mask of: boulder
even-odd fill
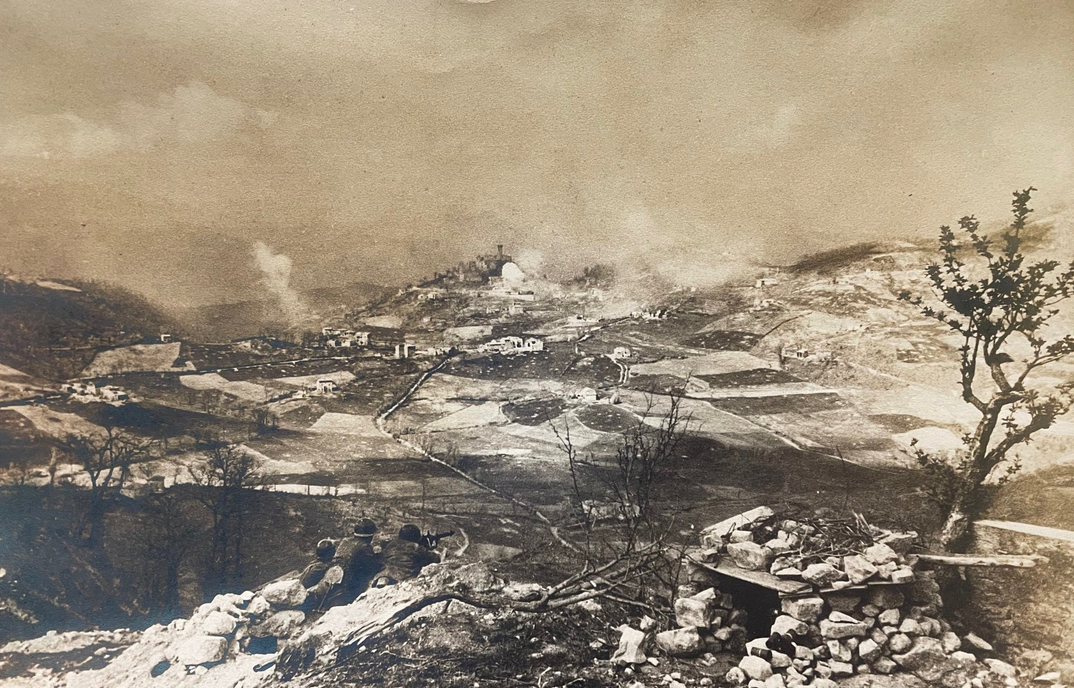
[[[261,595],[257,595],[249,602],[245,610],[247,615],[251,617],[257,617],[262,616],[271,610],[271,606],[267,600]]]
[[[817,563],[809,566],[802,572],[802,578],[812,584],[821,587],[827,587],[832,583],[843,578],[844,574],[835,567],[827,563]]]
[[[880,624],[887,626],[898,626],[901,622],[901,615],[899,609],[895,608],[890,609],[886,609],[877,617]]]
[[[828,605],[833,611],[837,611],[845,613],[852,613],[857,610],[862,600],[861,594],[857,592],[840,592],[826,595],[825,599]]]
[[[226,654],[228,642],[224,637],[210,635],[196,635],[182,640],[176,649],[176,655],[179,662],[188,666],[193,666],[209,664],[214,664],[223,660]]]
[[[1058,684],[1061,680],[1061,673],[1057,671],[1052,671],[1040,675],[1034,678],[1033,682],[1037,683],[1052,684]]]
[[[750,679],[764,681],[773,674],[772,666],[769,662],[759,657],[748,655],[741,659],[738,666]]]
[[[899,554],[904,555],[910,551],[918,538],[918,533],[914,531],[906,532],[892,532],[887,534],[880,538],[879,542],[886,545]]]
[[[828,662],[831,669],[831,675],[835,677],[844,677],[853,675],[855,672],[854,665],[848,662],[834,661]]]
[[[901,623],[899,627],[899,632],[908,635],[927,635],[923,630],[919,622],[911,618],[906,618]]]
[[[912,639],[907,635],[900,633],[892,636],[889,642],[889,649],[894,654],[900,654],[908,651],[913,645]]]
[[[237,620],[229,614],[219,611],[210,611],[200,623],[200,628],[201,632],[207,635],[220,636],[229,636],[234,632],[237,625]]]
[[[893,655],[892,659],[904,669],[914,674],[929,684],[937,682],[946,674],[958,668],[957,662],[951,660],[943,650],[942,643],[937,639],[923,636],[915,639],[911,647],[907,652]]]
[[[961,640],[954,632],[946,632],[941,635],[940,638],[944,651],[949,654],[958,651],[961,646]]]
[[[1006,678],[1017,678],[1017,669],[1012,665],[999,659],[989,658],[983,661],[988,667],[991,673]]]
[[[737,543],[741,542],[752,541],[752,532],[747,530],[733,530],[728,537],[730,543]]]
[[[852,660],[852,650],[845,644],[838,640],[828,640],[825,644],[829,651],[830,659],[834,661],[849,662]]]
[[[895,587],[883,585],[885,586],[873,586],[869,593],[869,602],[883,609],[896,609],[902,607],[905,603],[905,595],[901,590]]]
[[[784,669],[790,667],[792,663],[791,659],[788,655],[778,651],[773,650],[771,653],[770,663],[774,669]]]
[[[674,629],[658,633],[655,637],[655,642],[658,647],[667,654],[676,657],[691,657],[699,653],[703,644],[697,628],[692,627]]]
[[[766,548],[753,542],[730,543],[727,548],[728,554],[735,565],[742,569],[756,571],[767,571],[774,557],[773,553]]]
[[[880,657],[882,649],[880,645],[870,638],[861,642],[857,648],[859,657],[865,662],[871,663]]]
[[[820,628],[821,636],[825,639],[840,639],[854,637],[863,637],[867,635],[869,631],[868,625],[863,622],[847,623],[839,623],[825,619],[820,621]]]
[[[266,601],[274,607],[281,608],[293,608],[301,606],[306,600],[307,592],[298,580],[285,580],[268,584],[262,591],[262,595]]]
[[[876,566],[863,556],[857,555],[852,555],[843,557],[843,569],[846,573],[849,580],[852,584],[859,585],[863,583],[877,574],[878,570]]]
[[[878,674],[888,675],[893,673],[897,669],[898,665],[893,660],[888,657],[880,657],[871,664],[872,671]]]
[[[864,616],[872,618],[878,617],[882,610],[878,607],[871,603],[867,603],[861,608],[861,612]]]
[[[782,635],[788,635],[792,633],[800,635],[805,635],[808,631],[808,625],[804,622],[786,614],[777,617],[774,621],[771,628],[771,633],[779,633]]]
[[[747,682],[748,678],[744,671],[740,668],[736,666],[728,670],[725,676],[725,680],[729,685],[738,686],[745,684]]]
[[[902,584],[913,582],[915,575],[913,569],[905,566],[901,566],[890,574],[890,579],[893,583]]]
[[[765,688],[786,688],[786,683],[784,677],[779,673],[774,674],[764,681]]]
[[[676,599],[674,605],[677,624],[682,628],[693,627],[708,628],[712,622],[712,610],[711,599],[698,599],[694,597]]]
[[[300,610],[283,610],[270,616],[262,622],[250,628],[249,636],[261,638],[267,637],[288,638],[292,636],[304,622],[306,615]]]
[[[963,649],[976,653],[989,653],[994,651],[993,645],[974,633],[970,632],[963,639]]]
[[[838,688],[838,684],[830,679],[826,678],[816,678],[810,685],[814,688]]]
[[[859,620],[843,612],[837,611],[832,611],[827,620],[838,623],[857,623]]]
[[[824,611],[825,601],[816,595],[811,597],[795,598],[784,598],[781,603],[781,609],[783,613],[805,623],[814,623],[819,620]]]
[[[899,555],[894,549],[887,545],[882,543],[876,543],[865,550],[862,554],[863,557],[875,566],[880,566],[888,563],[897,561]]]
[[[780,555],[792,550],[795,549],[795,545],[787,539],[781,537],[777,537],[766,542],[764,546],[775,554]]]
[[[611,659],[612,663],[627,664],[643,664],[647,659],[644,649],[646,642],[646,634],[625,624],[618,628],[621,634],[618,647]]]

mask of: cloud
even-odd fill
[[[218,94],[208,85],[199,81],[193,81],[161,95],[151,104],[127,100],[118,106],[111,118],[99,121],[88,119],[72,112],[24,117],[5,125],[0,144],[0,155],[22,157],[90,158],[127,150],[140,151],[158,145],[190,145],[218,141],[236,134],[247,126],[264,129],[272,125],[276,117],[275,113],[250,107],[235,99]]]

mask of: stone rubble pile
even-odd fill
[[[166,625],[158,624],[150,627],[143,632],[138,642],[125,650],[118,665],[129,667],[132,677],[160,678],[162,685],[178,685],[183,678],[203,675],[211,668],[231,660],[240,660],[235,674],[248,671],[269,653],[275,653],[278,643],[291,637],[299,630],[307,616],[299,608],[306,602],[306,591],[297,580],[284,580],[267,585],[259,592],[221,594],[198,608],[189,619],[177,619]],[[82,684],[98,686],[96,676],[91,672],[83,674],[72,674],[68,681],[69,687],[76,688]]]
[[[856,675],[910,673],[926,683],[951,688],[1013,688],[1019,685],[1018,669],[996,657],[992,645],[971,632],[960,637],[942,617],[943,602],[934,572],[915,569],[917,558],[910,552],[918,534],[885,530],[868,524],[864,519],[799,521],[778,518],[768,507],[759,507],[702,530],[702,547],[687,552],[687,584],[680,586],[674,612],[677,628],[660,633],[624,626],[615,660],[627,664],[645,662],[648,642],[666,655],[684,657],[721,649],[744,655],[725,677],[728,684],[753,688],[835,687],[835,680]],[[746,613],[736,607],[732,596],[720,590],[722,584],[742,594],[743,583],[781,592],[769,636],[745,641]],[[1058,675],[1044,674],[1033,682],[1063,688]]]
[[[656,622],[648,616],[643,618],[638,629],[625,625],[619,627],[620,639],[618,648],[611,658],[613,663],[630,665],[645,663],[649,658],[647,653],[654,649],[666,655],[677,657],[694,657],[705,652],[714,654],[726,651],[736,653],[745,652],[747,636],[746,624],[747,614],[745,610],[734,606],[731,595],[719,592],[711,587],[688,597],[679,597],[675,603],[676,628],[656,633]]]
[[[778,518],[769,507],[759,507],[703,529],[701,536],[703,549],[698,555],[702,562],[725,556],[743,570],[768,572],[782,579],[805,582],[818,588],[843,589],[871,582],[909,583],[914,580],[913,556],[909,553],[918,536],[916,532],[900,532],[882,529],[867,523],[862,519],[817,520],[809,522]]]
[[[769,637],[748,641],[746,657],[726,677],[734,685],[749,684],[751,688],[792,688],[809,685],[830,688],[831,680],[859,674],[890,674],[900,671],[912,673],[927,683],[952,688],[978,688],[1019,685],[1014,667],[993,657],[992,646],[973,634],[960,638],[938,614],[942,605],[938,586],[930,572],[920,572],[913,586],[871,586],[867,590],[843,592],[835,595],[784,598]]]

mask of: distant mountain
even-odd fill
[[[283,321],[277,304],[271,299],[263,299],[174,309],[170,313],[182,326],[182,330],[191,338],[202,341],[224,341],[256,335],[267,329],[288,329],[288,325]],[[317,288],[301,292],[302,298],[316,320],[322,320],[361,306],[379,298],[392,291],[389,287],[361,282],[353,282],[338,286]]]
[[[100,349],[140,342],[157,337],[161,332],[176,332],[177,324],[147,299],[123,287],[99,282],[30,280],[0,276],[0,361],[27,373],[53,379],[63,379],[77,374]]]

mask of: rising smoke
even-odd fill
[[[278,302],[281,319],[292,327],[301,327],[310,321],[311,313],[298,291],[291,286],[292,260],[284,254],[276,253],[264,242],[256,241],[253,247],[254,262],[258,270],[262,273],[261,284]]]

